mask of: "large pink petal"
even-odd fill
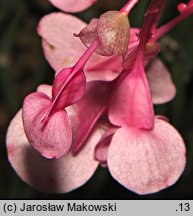
[[[42,37],[43,41],[43,45],[44,51],[46,58],[50,64],[55,70],[55,71],[59,71],[65,67],[69,67],[73,66],[86,49],[79,39],[73,36],[73,34],[78,32],[85,26],[84,22],[74,16],[58,12],[59,13],[52,13],[43,17],[40,22],[38,26],[38,34]]]
[[[86,9],[96,2],[98,0],[77,0],[79,1],[75,0],[49,0],[53,5],[59,9],[64,11],[67,12],[78,12],[82,11]]]
[[[48,113],[51,106],[51,101],[49,97],[42,93],[37,92],[31,94],[25,98],[23,108],[23,119],[25,131],[27,135],[29,141],[32,146],[44,156],[48,158],[58,158],[64,156],[69,150],[71,145],[72,139],[72,131],[70,121],[68,116],[65,110],[61,110],[53,113],[44,121]]]
[[[144,69],[142,65],[136,63],[132,71],[128,74],[126,76],[117,88],[115,93],[111,100],[109,111],[109,118],[112,124],[119,126],[126,126],[140,128],[151,129],[153,126],[154,118],[153,105],[151,99],[150,91]]]
[[[154,129],[150,130],[143,130],[132,128],[127,128],[125,127],[118,130],[113,137],[109,147],[107,160],[109,169],[113,177],[124,186],[130,190],[140,194],[146,194],[156,192],[168,187],[176,182],[182,173],[184,169],[186,161],[186,152],[184,142],[182,138],[175,128],[165,121],[157,119],[155,122]]]
[[[176,89],[171,77],[171,76],[164,64],[158,59],[154,59],[150,64],[147,69],[147,77],[149,82],[152,95],[153,101],[154,104],[158,104],[165,103],[171,100],[175,97],[176,93]]]
[[[22,119],[20,110],[11,122],[8,129],[6,143],[7,141],[8,156],[11,164],[19,176],[28,184],[39,190],[44,192],[57,193],[61,193],[68,192],[77,188],[81,186],[87,182],[92,176],[98,166],[98,162],[94,158],[94,149],[96,144],[102,135],[100,130],[96,129],[88,140],[86,146],[81,150],[77,156],[74,156],[70,153],[63,157],[64,158],[50,160],[43,157],[34,150],[28,142],[23,129]]]

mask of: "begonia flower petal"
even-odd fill
[[[52,97],[52,86],[47,84],[42,84],[38,86],[37,91],[37,92],[41,92],[47,95],[47,96]]]
[[[184,169],[186,161],[185,153],[186,153],[184,142],[182,138],[175,128],[165,121],[157,119],[152,130],[142,130],[134,128],[127,128],[125,127],[118,130],[113,137],[109,147],[107,160],[109,169],[112,176],[121,184],[128,189],[139,194],[147,194],[159,191],[174,184],[178,180]]]
[[[50,64],[55,70],[55,71],[59,71],[65,67],[69,67],[73,66],[83,53],[86,49],[85,47],[78,38],[73,37],[73,34],[80,31],[85,26],[84,22],[74,16],[68,14],[64,14],[59,12],[57,13],[52,13],[43,17],[39,23],[38,28],[38,33],[43,39],[42,43],[44,51],[46,58]]]
[[[154,120],[154,116],[153,105],[151,99],[150,91],[149,87],[143,66],[140,64],[135,64],[133,70],[128,74],[126,76],[123,80],[118,86],[115,93],[111,100],[109,111],[109,118],[111,123],[117,126],[124,126],[140,128],[149,129],[153,127]]]
[[[8,153],[9,160],[14,169],[21,178],[25,182],[40,191],[52,193],[63,193],[68,192],[77,188],[81,186],[87,182],[92,176],[98,166],[98,162],[94,158],[94,149],[96,144],[102,135],[100,129],[93,130],[92,136],[88,140],[84,148],[80,151],[78,155],[74,156],[70,153],[62,158],[58,159],[53,159],[51,160],[43,157],[34,150],[29,143],[25,135],[23,127],[21,113],[21,109],[10,123],[7,134],[7,140],[6,138]]]
[[[26,134],[31,145],[45,157],[50,158],[59,158],[65,155],[69,150],[71,145],[72,139],[72,134],[70,121],[68,116],[65,110],[62,110],[52,113],[46,121],[45,119],[49,111],[52,102],[50,98],[43,93],[37,92],[29,95],[25,98],[23,106],[23,121]]]
[[[160,104],[168,102],[174,98],[176,94],[176,89],[171,76],[164,64],[158,59],[154,59],[149,65],[147,69],[147,76],[149,83],[152,95],[153,103],[156,104]]]
[[[64,11],[67,12],[78,12],[82,11],[86,9],[95,3],[98,0],[77,0],[79,1],[75,0],[49,0],[53,5],[59,9]]]
[[[75,107],[77,111],[80,122],[79,128],[76,134],[76,137],[73,143],[72,148],[73,153],[77,153],[84,145],[86,140],[93,129],[95,125],[98,120],[107,109],[109,96],[112,90],[109,85],[109,84],[104,82],[98,81],[88,82],[87,87],[85,93],[83,97],[75,106]]]
[[[109,145],[110,145],[113,134],[116,132],[117,128],[111,128],[106,131],[106,132],[101,138],[97,145],[96,144],[94,155],[95,155],[95,159],[101,163],[99,164],[103,167],[106,167],[107,165],[107,156]]]

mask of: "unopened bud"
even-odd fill
[[[129,43],[130,31],[130,26],[129,21],[126,14],[116,11],[109,11],[109,12],[102,14],[99,19],[94,19],[78,34],[74,34],[74,36],[79,37],[86,46],[88,47],[98,38],[100,44],[98,48],[96,50],[97,53],[107,56],[117,54],[125,55],[127,52]]]
[[[111,53],[116,54],[121,54],[125,55],[127,52],[129,43],[129,39],[130,33],[129,35],[130,26],[128,18],[125,14],[117,11],[110,11],[101,15],[98,22],[97,33],[98,31],[98,37],[101,45],[104,50],[106,50]]]

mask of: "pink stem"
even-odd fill
[[[144,23],[139,36],[140,36],[140,40],[137,54],[136,61],[144,61],[144,53],[146,45],[146,44],[150,38],[152,33],[152,28],[154,28],[154,22],[157,16],[158,13],[159,15],[159,10],[162,10],[162,5],[164,1],[162,0],[152,0],[148,9],[147,10],[146,16],[144,22]]]
[[[84,67],[88,60],[97,48],[99,45],[99,41],[97,38],[91,45],[80,58],[77,63],[72,67],[74,67],[74,71],[78,71],[84,68]]]
[[[126,4],[120,11],[120,12],[125,14],[128,15],[132,9],[139,0],[129,0],[127,4],[126,2]]]
[[[193,6],[189,6],[184,12],[169,22],[157,29],[156,33],[152,36],[152,40],[155,41],[156,41],[161,38],[161,37],[167,33],[173,28],[184,20],[189,16],[193,14]]]
[[[155,17],[155,18],[152,24],[151,33],[154,34],[156,30],[158,24],[160,20],[164,7],[166,3],[166,0],[162,0],[159,11]]]

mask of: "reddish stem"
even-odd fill
[[[140,61],[144,61],[144,53],[146,45],[147,41],[148,42],[152,35],[152,30],[154,27],[156,17],[157,19],[157,14],[159,17],[159,10],[162,10],[162,4],[163,4],[166,2],[162,0],[152,0],[148,9],[147,10],[146,16],[144,22],[143,27],[141,31],[139,37],[140,35],[140,39],[137,56],[138,62]]]
[[[189,16],[193,14],[193,7],[192,5],[188,7],[187,8],[182,14],[181,14],[169,22],[157,29],[156,33],[152,36],[152,40],[155,41],[156,41],[161,38],[161,37],[167,33],[173,28],[184,20]]]
[[[120,12],[125,14],[128,15],[132,9],[139,0],[129,0],[127,4],[126,2],[126,4],[120,11]]]

